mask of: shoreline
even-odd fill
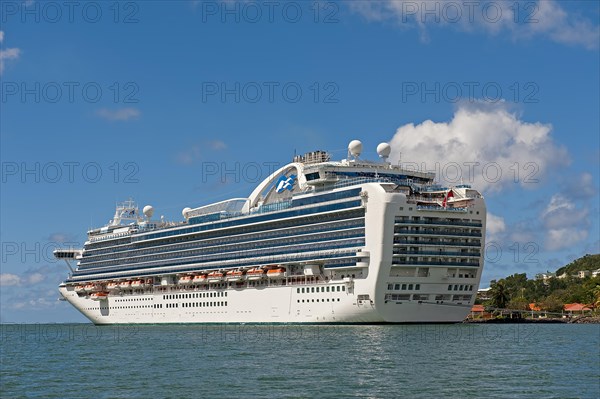
[[[501,318],[479,319],[465,319],[462,323],[469,324],[560,324],[558,323],[567,324],[600,324],[600,316],[582,316],[584,317],[564,318]]]

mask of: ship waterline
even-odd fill
[[[383,162],[369,162],[358,159],[363,145],[356,140],[350,143],[348,159],[332,161],[327,153],[318,151],[295,157],[293,162],[281,168],[265,179],[248,198],[238,198],[192,209],[184,208],[182,222],[153,221],[153,207],[145,206],[142,214],[131,200],[118,205],[114,218],[106,226],[90,231],[83,249],[63,249],[55,251],[55,257],[77,265],[59,288],[61,296],[95,324],[144,323],[393,323],[460,322],[466,317],[475,299],[482,271],[486,210],[483,196],[469,186],[444,187],[434,183],[435,174],[407,170],[386,161],[391,148],[384,142],[377,148]]]

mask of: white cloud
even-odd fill
[[[96,114],[101,117],[110,121],[126,121],[132,119],[136,119],[142,114],[139,110],[135,108],[124,108],[113,110],[111,110],[104,108],[97,110]]]
[[[218,140],[213,140],[209,142],[209,144],[210,148],[214,150],[223,150],[227,148],[227,146],[224,141]]]
[[[483,104],[469,105],[463,104],[456,111],[450,122],[435,122],[428,120],[418,125],[408,124],[400,127],[390,142],[392,148],[391,161],[396,162],[401,158],[403,166],[424,170],[432,170],[437,172],[438,178],[442,183],[451,184],[468,183],[485,192],[499,192],[517,183],[525,188],[534,188],[545,173],[551,168],[568,163],[568,155],[565,149],[556,145],[550,135],[553,126],[548,124],[524,122],[502,104]]]
[[[597,195],[597,190],[593,175],[587,172],[584,172],[578,175],[564,177],[567,180],[563,184],[562,192],[571,198],[574,198],[578,200],[585,200],[593,198]]]
[[[38,298],[34,298],[24,301],[19,301],[12,304],[11,308],[16,309],[26,309],[30,310],[37,309],[45,309],[57,306],[57,301],[46,298],[40,297]]]
[[[486,231],[488,235],[493,236],[499,233],[503,233],[506,229],[504,218],[499,216],[494,215],[489,212],[487,214]]]
[[[0,286],[13,286],[32,285],[37,284],[46,280],[46,276],[44,274],[37,272],[31,273],[26,273],[23,277],[15,274],[7,273],[0,274]]]
[[[568,248],[588,238],[588,234],[587,230],[583,230],[572,227],[552,229],[547,232],[546,247],[548,250],[555,251]]]
[[[27,276],[27,280],[29,284],[36,284],[41,282],[45,280],[45,276],[43,274],[39,273],[32,273]]]
[[[446,2],[440,1],[420,2],[412,0],[382,0],[378,1],[367,1],[349,2],[350,9],[364,16],[370,22],[393,22],[403,29],[419,29],[421,41],[429,42],[428,27],[435,26],[475,33],[485,32],[493,36],[508,32],[515,40],[532,38],[538,36],[546,37],[558,43],[582,46],[589,49],[598,49],[599,43],[600,27],[591,20],[569,14],[554,0],[519,2],[509,0],[474,2]]]
[[[545,245],[548,250],[554,251],[568,248],[588,238],[588,230],[590,226],[589,208],[579,208],[568,198],[560,194],[555,194],[551,198],[548,204],[541,215],[543,226],[546,232],[546,236]]]
[[[5,60],[16,60],[20,55],[20,49],[18,48],[8,48],[4,49],[0,49],[0,75],[4,70],[5,64]],[[0,30],[0,44],[3,43],[4,39],[4,32]]]
[[[21,279],[18,275],[7,273],[4,273],[0,274],[0,286],[17,286],[21,284]]]

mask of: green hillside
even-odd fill
[[[595,255],[586,255],[557,270],[556,277],[566,272],[567,278],[529,279],[525,273],[518,273],[496,281],[491,281],[490,299],[483,301],[484,305],[500,308],[527,310],[530,303],[535,303],[544,310],[552,312],[561,312],[565,303],[581,303],[600,310],[600,276],[580,278],[576,277],[577,272],[583,270],[597,270],[600,266],[600,254]]]
[[[559,276],[566,272],[568,275],[572,275],[582,270],[595,270],[600,268],[600,254],[592,255],[588,254],[572,262],[565,266],[560,268],[556,271],[556,275]]]

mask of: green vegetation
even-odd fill
[[[489,300],[483,301],[483,305],[499,308],[505,308],[519,310],[527,310],[530,303],[534,303],[542,309],[551,312],[561,312],[565,303],[581,303],[600,311],[600,276],[580,278],[576,276],[580,270],[596,270],[600,268],[600,254],[597,255],[586,255],[557,270],[556,277],[566,273],[567,277],[563,278],[533,279],[528,279],[525,273],[512,275],[497,281],[492,279]]]
[[[568,275],[573,275],[580,271],[585,270],[595,270],[600,268],[600,254],[592,255],[588,254],[565,266],[560,268],[556,271],[556,275],[559,276],[565,273]]]

